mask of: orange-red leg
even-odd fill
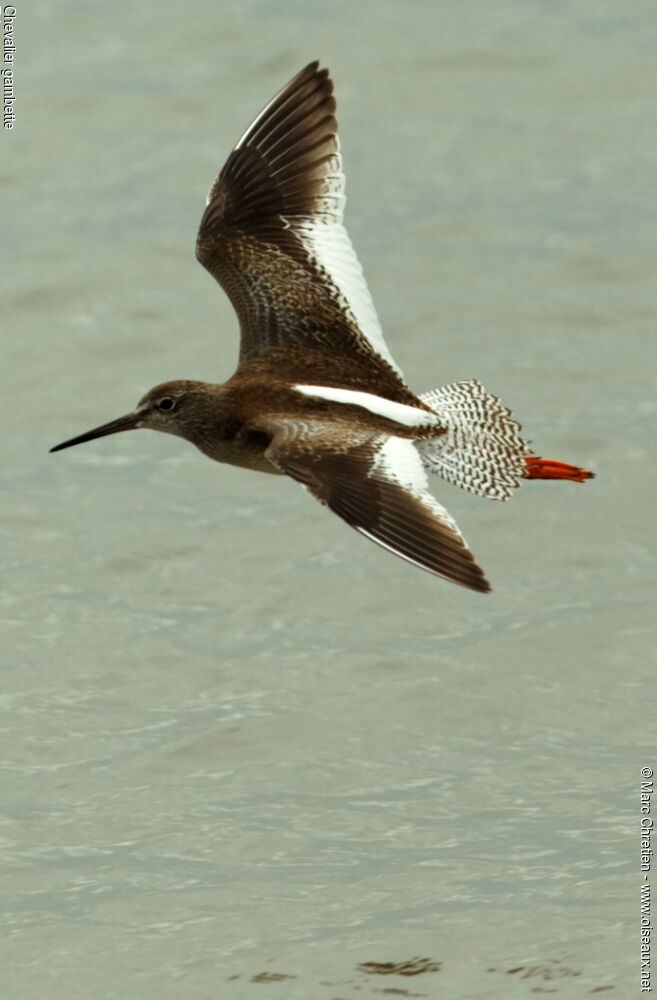
[[[527,455],[524,460],[526,467],[524,477],[530,479],[557,479],[581,482],[594,477],[594,473],[580,467],[566,463]]]

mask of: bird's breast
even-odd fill
[[[264,453],[269,444],[269,438],[262,435],[247,435],[240,433],[235,435],[219,434],[203,438],[195,441],[198,448],[206,455],[216,461],[262,472],[273,474],[281,474],[279,470],[266,458]]]

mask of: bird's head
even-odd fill
[[[186,380],[178,380],[157,385],[144,395],[132,412],[66,441],[50,449],[53,452],[118,432],[140,428],[149,428],[193,440],[195,424],[207,413],[211,402],[210,386],[202,382]]]

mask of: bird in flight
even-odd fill
[[[427,471],[485,498],[505,500],[523,479],[585,480],[593,474],[580,467],[534,456],[520,436],[520,427],[508,410],[476,380],[460,381],[417,396],[407,385],[386,344],[363,273],[343,223],[345,182],[340,156],[333,86],[328,70],[313,62],[300,71],[267,105],[238,142],[210,190],[197,237],[196,257],[225,290],[237,313],[241,333],[239,364],[233,376],[222,385],[181,379],[157,385],[128,414],[55,446],[52,452],[128,429],[149,428],[185,438],[214,460],[264,472],[286,474],[363,535],[411,563],[455,583],[483,593],[491,588],[452,517],[429,491]]]

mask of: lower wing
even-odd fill
[[[409,562],[450,581],[480,592],[490,591],[490,587],[453,519],[428,491],[426,474],[413,440],[327,423],[282,418],[269,420],[266,429],[271,439],[265,455],[274,465],[303,485],[309,493],[362,534]]]

